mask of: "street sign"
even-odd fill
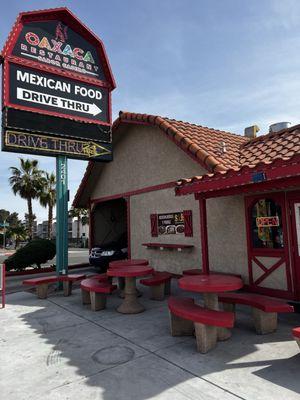
[[[101,161],[112,161],[112,143],[98,143],[97,141],[73,139],[31,133],[7,129],[3,129],[2,149],[6,151],[21,153],[52,156],[65,155],[71,158],[86,160]]]
[[[9,227],[9,223],[0,223],[0,227],[4,228]]]
[[[4,103],[4,107],[15,107],[19,109],[62,117],[69,117],[81,121],[105,124],[109,125],[109,93],[107,88],[90,84],[43,71],[25,67],[19,64],[9,63],[5,63],[4,76]]]

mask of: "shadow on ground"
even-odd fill
[[[180,399],[218,399],[281,400],[285,398],[291,400],[300,398],[299,365],[298,347],[291,337],[291,328],[300,324],[298,314],[283,316],[280,320],[278,331],[274,334],[262,336],[255,335],[250,314],[245,306],[239,309],[236,326],[229,341],[219,343],[216,349],[203,356],[196,352],[195,338],[191,337],[170,337],[167,303],[148,300],[147,288],[143,288],[144,294],[141,300],[147,309],[144,313],[133,315],[121,315],[114,310],[122,302],[115,294],[109,298],[107,309],[99,312],[91,312],[88,306],[82,306],[79,289],[70,297],[66,298],[54,292],[47,300],[39,300],[31,293],[16,293],[8,296],[8,308],[0,312],[1,330],[0,343],[2,358],[0,391],[6,400],[33,399],[71,399],[75,398],[113,400]],[[184,295],[174,285],[173,290],[177,295]]]

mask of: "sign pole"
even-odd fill
[[[67,184],[68,180],[67,161],[67,156],[56,156],[56,192],[57,196],[56,211],[56,273],[57,275],[68,274],[68,191]]]

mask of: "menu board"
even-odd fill
[[[174,212],[170,213],[160,214],[157,215],[158,219],[158,234],[160,235],[177,234],[184,234],[185,229],[184,225],[184,221],[183,212]]]

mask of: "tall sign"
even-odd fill
[[[56,237],[57,251],[57,273],[66,273],[68,266],[68,219],[67,158],[101,161],[112,161],[111,112],[111,92],[115,87],[115,83],[102,41],[83,24],[66,7],[47,10],[28,12],[19,15],[2,51],[0,60],[4,66],[2,86],[2,151],[51,156],[56,156],[57,202],[57,233]]]
[[[68,157],[89,160],[110,161],[112,157],[111,132],[111,92],[116,86],[102,42],[66,8],[51,9],[20,14],[7,40],[2,53],[4,68],[2,89],[3,88],[2,150],[14,152],[53,156],[63,155]]]

